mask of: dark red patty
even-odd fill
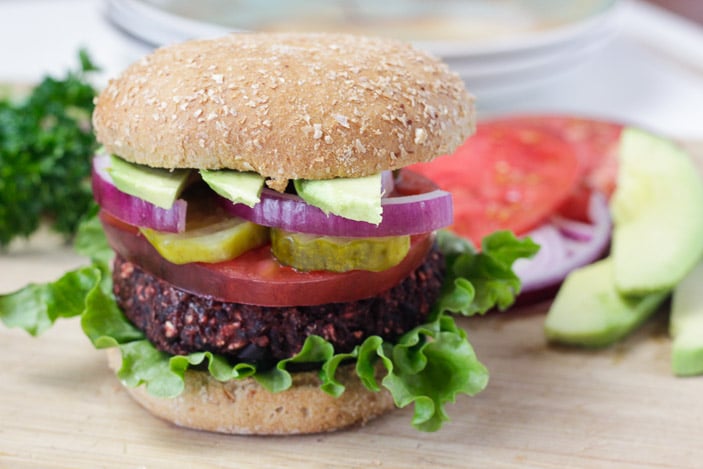
[[[308,335],[319,335],[333,344],[337,352],[348,352],[370,335],[379,335],[386,339],[393,340],[425,321],[440,292],[444,271],[444,259],[437,249],[433,247],[424,263],[396,286],[375,297],[350,302],[298,307],[268,307],[225,302],[186,292],[144,271],[135,264],[117,255],[113,272],[114,290],[117,302],[131,322],[137,326],[158,349],[173,354],[185,354],[201,351],[210,351],[224,356],[232,360],[268,364],[298,353]]]

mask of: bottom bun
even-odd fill
[[[135,388],[126,388],[132,397],[150,412],[158,417],[183,427],[229,434],[243,434],[278,435],[328,432],[355,425],[361,425],[374,418],[395,408],[392,397],[388,391],[373,392],[366,389],[354,372],[354,366],[339,367],[336,378],[347,388],[339,398],[332,397],[321,390],[317,371],[297,372],[292,374],[293,384],[289,390],[272,394],[252,378],[222,382],[216,380],[208,372],[189,370],[185,372],[185,390],[176,398],[161,398],[150,395],[143,386]],[[117,371],[121,364],[121,355],[118,348],[107,349],[109,366]]]

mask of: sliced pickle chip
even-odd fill
[[[251,249],[261,246],[267,243],[269,239],[269,231],[266,227],[238,218],[215,216],[205,218],[188,223],[186,231],[179,233],[166,233],[147,228],[140,228],[141,232],[145,237],[165,259],[175,264],[182,264],[194,262],[216,263],[232,259]]]
[[[272,252],[281,263],[302,271],[324,270],[338,272],[344,272],[354,270],[364,270],[376,272],[386,270],[400,263],[408,253],[410,246],[410,235],[390,237],[367,238],[333,237],[291,232],[274,228],[271,232]]]

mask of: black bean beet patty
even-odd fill
[[[114,291],[118,304],[132,323],[136,325],[158,349],[173,354],[186,354],[199,351],[211,351],[233,360],[265,364],[292,356],[300,350],[306,338],[311,335],[319,335],[332,343],[338,352],[348,352],[370,335],[379,335],[386,339],[393,340],[425,321],[440,292],[444,271],[444,258],[437,249],[433,247],[424,263],[409,275],[399,284],[375,297],[349,302],[297,307],[269,307],[225,302],[187,292],[146,272],[134,264],[117,255],[113,272]]]

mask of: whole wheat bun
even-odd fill
[[[93,121],[97,138],[107,151],[135,163],[164,168],[232,169],[254,171],[277,182],[301,178],[359,177],[428,160],[452,151],[474,131],[474,104],[461,79],[439,60],[400,41],[339,34],[238,33],[212,40],[197,40],[162,48],[127,68],[121,76],[109,82],[96,101]]]
[[[349,426],[360,425],[395,408],[391,395],[385,390],[378,392],[368,391],[354,373],[354,366],[339,367],[336,378],[347,387],[338,399],[327,394],[319,388],[320,382],[316,371],[293,373],[293,386],[288,390],[272,394],[253,379],[232,380],[224,383],[216,380],[207,372],[190,370],[185,372],[185,390],[176,398],[161,398],[150,395],[142,386],[135,388],[124,387],[135,400],[155,416],[182,427],[231,434],[281,435],[319,433],[338,430]],[[107,349],[109,366],[115,371],[119,369],[122,359],[118,348]]]

